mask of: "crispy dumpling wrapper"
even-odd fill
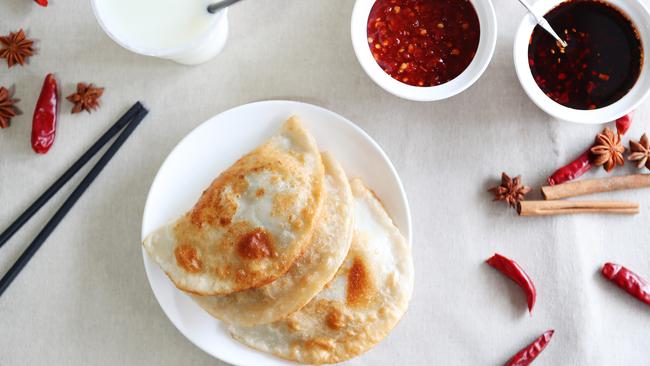
[[[229,323],[247,326],[270,323],[278,320],[299,309],[309,302],[334,276],[348,253],[352,238],[353,210],[353,200],[350,185],[342,168],[328,153],[322,153],[322,159],[325,169],[325,198],[320,218],[311,240],[304,253],[293,264],[287,273],[271,283],[264,286],[223,296],[191,296],[199,305],[213,316]]]
[[[381,203],[370,190],[366,188],[360,180],[356,179],[351,183],[355,204],[354,238],[349,253],[333,280],[302,309],[275,323],[250,327],[231,325],[229,329],[233,338],[253,348],[290,360],[308,364],[322,364],[342,362],[363,353],[382,340],[399,321],[407,309],[413,290],[414,271],[410,247],[392,221]]]
[[[179,289],[199,295],[224,295],[268,284],[284,274],[305,249],[310,240],[319,216],[324,196],[324,169],[316,143],[296,117],[291,117],[282,127],[279,132],[258,148],[241,158],[212,182],[192,209],[174,222],[158,229],[145,238],[143,244],[148,253],[161,267]]]

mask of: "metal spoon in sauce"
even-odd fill
[[[535,19],[540,26],[557,40],[563,48],[567,47],[567,42],[560,38],[558,34],[556,33],[548,22],[543,15],[538,13],[534,11],[530,5],[528,4],[526,0],[518,0],[528,11]]]
[[[207,11],[212,14],[216,13],[221,10],[226,8],[242,0],[224,0],[219,2],[211,4],[207,7]]]

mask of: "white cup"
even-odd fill
[[[225,46],[228,35],[228,19],[227,14],[228,8],[224,9],[213,15],[213,18],[208,29],[197,37],[180,46],[169,48],[145,48],[133,45],[127,40],[117,35],[120,34],[110,28],[110,22],[106,21],[97,3],[100,1],[111,1],[109,0],[91,0],[92,7],[97,20],[101,27],[111,39],[124,48],[132,52],[143,55],[171,60],[178,63],[188,65],[196,65],[206,62],[216,56]]]

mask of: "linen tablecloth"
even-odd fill
[[[0,85],[15,85],[23,115],[13,119],[11,128],[0,131],[0,229],[5,227],[62,172],[135,100],[142,100],[152,112],[0,299],[0,365],[217,365],[222,364],[189,343],[166,318],[153,296],[144,272],[139,239],[144,202],[155,173],[171,149],[188,132],[217,113],[248,102],[271,99],[292,99],[323,106],[351,119],[371,135],[392,159],[407,191],[413,214],[416,281],[414,296],[406,316],[386,340],[350,365],[499,365],[547,329],[556,329],[555,336],[535,365],[647,365],[650,346],[650,309],[600,277],[599,268],[606,261],[619,262],[650,278],[650,190],[612,193],[598,197],[640,201],[642,214],[630,217],[600,215],[546,218],[520,218],[500,203],[493,203],[486,189],[498,182],[501,171],[523,175],[525,183],[539,187],[547,175],[585,149],[602,126],[586,126],[557,121],[538,109],[525,95],[516,78],[512,60],[513,35],[524,13],[515,0],[495,0],[499,31],[495,54],[488,69],[475,85],[455,98],[433,103],[408,102],[384,92],[368,78],[355,59],[350,40],[351,0],[250,0],[231,8],[229,44],[216,59],[195,68],[133,54],[113,43],[96,24],[89,1],[52,0],[49,8],[39,8],[27,0],[0,1],[0,35],[23,28],[35,39],[38,52],[26,67],[0,68]],[[32,110],[47,72],[56,72],[65,96],[73,92],[78,81],[93,82],[106,88],[101,109],[91,114],[69,115],[70,103],[62,101],[57,141],[47,156],[36,156],[29,147]],[[535,280],[539,298],[532,317],[527,314],[524,296],[518,287],[483,262],[496,251],[517,260]],[[0,251],[0,273],[4,273],[81,178],[77,178]],[[637,139],[650,127],[650,101],[639,107],[629,137]],[[630,164],[614,174],[633,172]],[[600,171],[589,173],[592,177],[605,175]]]

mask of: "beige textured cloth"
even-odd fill
[[[151,109],[151,113],[0,300],[0,365],[220,365],[186,340],[166,318],[154,298],[144,273],[139,242],[143,205],[155,172],[175,144],[197,125],[221,111],[248,102],[269,99],[294,99],[324,106],[356,122],[380,144],[395,164],[411,200],[414,227],[415,293],[408,313],[389,338],[351,365],[499,365],[548,328],[556,329],[554,339],[535,365],[645,365],[650,347],[650,309],[602,279],[597,270],[608,260],[620,262],[650,279],[650,191],[616,192],[602,197],[641,201],[641,214],[634,217],[594,216],[552,218],[518,218],[502,205],[492,202],[486,188],[497,182],[500,171],[523,175],[526,182],[537,187],[552,170],[582,152],[600,128],[555,121],[531,103],[519,85],[512,64],[512,36],[524,12],[515,1],[494,0],[500,29],[496,52],[487,72],[472,88],[451,99],[435,103],[406,102],[383,91],[366,76],[354,57],[349,35],[352,0],[257,0],[240,3],[230,11],[231,36],[222,54],[203,66],[189,67],[132,54],[113,43],[97,26],[88,0],[52,0],[49,8],[39,8],[27,0],[0,1],[0,35],[22,27],[39,41],[29,67],[0,68],[0,85],[15,85],[24,115],[14,119],[11,129],[0,130],[0,228],[4,228],[138,98]],[[62,100],[57,142],[48,155],[36,156],[29,147],[31,116],[44,76],[55,71],[65,96],[73,92],[77,81],[87,81],[106,87],[101,109],[93,114],[70,115],[71,104]],[[535,280],[539,293],[532,319],[526,312],[525,298],[516,285],[482,262],[496,251],[516,259]],[[4,273],[73,187],[67,187],[0,251],[0,273]],[[642,105],[629,135],[636,138],[649,127],[650,103]],[[634,171],[628,165],[617,174]]]

